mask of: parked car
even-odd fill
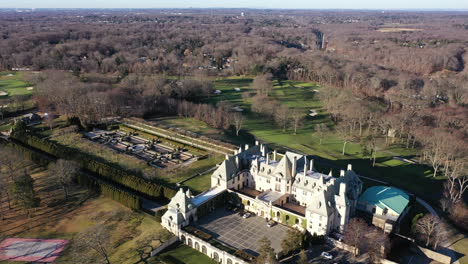
[[[327,259],[332,259],[333,257],[330,253],[326,252],[322,252],[321,255],[323,257]]]
[[[267,223],[267,227],[272,227],[277,224],[276,223],[276,222],[272,220],[269,220]]]
[[[249,218],[252,214],[250,212],[247,212],[241,216],[246,219],[247,218]]]

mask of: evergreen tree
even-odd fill
[[[25,171],[19,175],[14,181],[11,188],[12,188],[11,192],[13,196],[13,199],[16,205],[23,209],[27,210],[28,216],[30,218],[30,210],[39,206],[40,202],[40,198],[36,196],[34,188],[34,179]]]
[[[260,246],[258,250],[259,254],[259,255],[256,259],[256,263],[259,264],[272,264],[277,263],[276,259],[276,255],[274,250],[271,246],[271,241],[269,240],[265,237],[263,237],[259,242]]]

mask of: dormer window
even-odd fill
[[[307,186],[308,184],[308,180],[306,180],[304,184],[304,186]]]
[[[270,174],[271,174],[271,169],[269,169],[267,173]]]

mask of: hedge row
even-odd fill
[[[102,194],[130,208],[135,209],[140,209],[141,205],[140,198],[137,196],[124,191],[104,182],[98,182],[87,175],[81,172],[77,177],[77,182],[81,185],[100,192]],[[17,144],[9,144],[9,146],[17,150],[23,154],[26,158],[42,166],[47,166],[50,162],[54,161],[54,159],[43,154],[21,145]]]
[[[129,193],[116,188],[116,187],[110,185],[104,184],[99,183],[101,194],[111,198],[116,201],[132,209],[136,209],[137,210],[141,208],[140,198],[136,196]]]
[[[42,139],[36,136],[23,133],[15,133],[13,136],[14,139],[20,142],[58,158],[74,160],[80,163],[83,168],[106,179],[114,182],[140,193],[149,198],[156,199],[166,198],[169,199],[175,195],[177,191],[171,186],[162,182],[153,182],[133,174],[121,168],[117,168],[107,163],[80,151],[53,142],[48,140]]]

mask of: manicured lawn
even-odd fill
[[[0,75],[0,91],[4,91],[8,93],[8,96],[21,95],[32,95],[32,91],[25,89],[30,86],[26,82],[22,81],[21,73],[13,72],[5,72]],[[9,74],[13,74],[13,76],[8,76]]]
[[[168,258],[166,259],[171,260],[175,263],[196,264],[215,264],[216,262],[200,252],[187,246],[183,244],[180,244],[161,254],[160,257],[163,259]],[[152,263],[158,263],[156,262],[149,262]]]
[[[453,247],[458,253],[464,255],[458,260],[460,264],[468,264],[468,238],[464,237],[466,238],[460,240],[453,245]]]
[[[275,81],[273,90],[270,96],[284,104],[303,111],[305,117],[300,128],[295,135],[291,129],[284,132],[275,126],[273,122],[260,115],[250,111],[251,100],[242,97],[242,93],[254,91],[251,87],[252,77],[230,77],[228,78],[220,78],[215,81],[216,89],[221,90],[221,94],[211,96],[204,101],[208,103],[216,103],[222,101],[228,101],[243,108],[246,119],[240,137],[236,137],[232,132],[226,133],[219,131],[215,132],[203,123],[192,119],[174,118],[165,118],[163,122],[189,130],[194,129],[198,133],[210,136],[217,135],[223,139],[234,144],[253,143],[253,138],[262,142],[268,143],[272,147],[282,150],[292,149],[310,155],[314,155],[326,160],[322,166],[316,166],[321,171],[327,174],[330,170],[330,165],[344,167],[349,163],[353,164],[353,169],[362,175],[389,182],[399,187],[410,191],[435,204],[440,196],[443,177],[432,178],[430,167],[412,164],[392,159],[394,153],[407,157],[413,157],[416,152],[412,149],[407,149],[400,145],[394,144],[382,149],[376,153],[376,166],[372,168],[372,163],[368,156],[363,155],[362,146],[357,142],[349,142],[346,146],[345,155],[342,155],[343,142],[335,132],[328,132],[324,137],[321,145],[319,136],[315,129],[315,125],[323,123],[333,128],[333,123],[326,111],[322,108],[322,104],[318,97],[321,88],[313,83],[304,83],[289,81],[285,81],[280,84]],[[307,116],[311,109],[317,110],[318,115],[314,117]],[[241,92],[236,92],[233,88],[240,88]],[[338,171],[334,168],[334,176],[338,175]]]
[[[208,173],[200,176],[198,176],[190,180],[183,183],[183,185],[189,187],[192,191],[195,194],[200,193],[207,190],[211,188],[211,178],[212,172]]]

